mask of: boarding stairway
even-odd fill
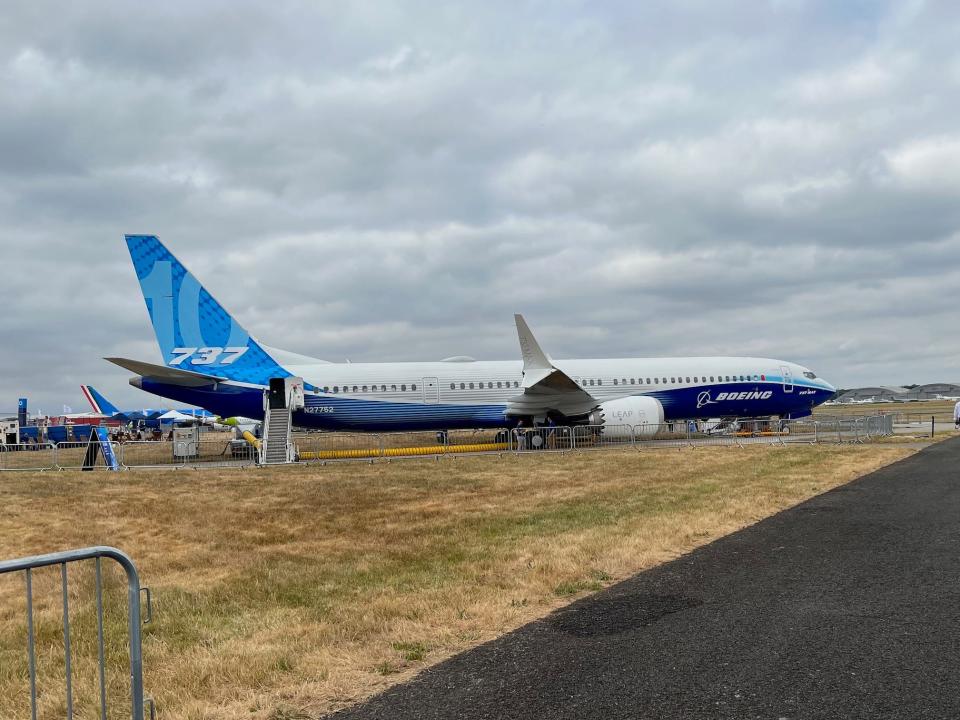
[[[282,464],[290,461],[288,450],[290,446],[290,440],[292,424],[292,411],[288,408],[267,409],[264,424],[264,438],[261,451],[261,463],[266,464]]]
[[[270,380],[269,389],[264,392],[263,403],[264,410],[263,439],[260,450],[260,464],[269,465],[294,462],[296,452],[291,440],[293,411],[304,408],[303,378],[276,378]]]

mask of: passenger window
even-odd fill
[[[493,384],[492,382],[488,382],[488,389],[493,389]]]
[[[367,386],[363,385],[365,386],[362,386],[362,392],[367,392]]]
[[[417,389],[417,388],[416,384],[411,384],[411,391],[416,391]]]
[[[352,386],[352,391],[353,393],[357,393],[358,391],[358,386]]]
[[[338,386],[334,386],[333,388],[333,392],[335,393],[339,393]]]
[[[461,382],[460,385],[460,389],[463,390],[466,388],[465,383]]]
[[[498,381],[497,383],[497,387],[498,389],[502,389],[502,381]]]
[[[406,391],[406,384],[401,384],[401,391]]]
[[[615,377],[613,380],[613,383],[615,386],[619,384],[617,379]]]
[[[687,384],[690,384],[691,380],[690,381],[690,377],[686,377],[685,381],[686,381]]]
[[[455,389],[455,383],[450,383],[450,389],[453,390]]]
[[[597,385],[600,386],[602,386],[602,379],[598,379],[597,381]]]
[[[397,386],[395,384],[391,385],[391,391],[395,391],[397,390]]]
[[[516,388],[520,387],[519,386],[519,382],[518,381],[514,381],[513,383],[513,387]]]
[[[469,384],[469,389],[474,389],[474,384],[475,383],[471,382]]]

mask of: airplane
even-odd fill
[[[119,416],[126,420],[135,422],[144,421],[148,426],[155,427],[161,422],[161,416],[171,412],[171,408],[146,408],[138,410],[120,410],[108,400],[91,385],[81,385],[81,390],[93,409],[95,416],[107,418],[115,418]],[[197,408],[180,408],[173,411],[184,417],[177,420],[195,419],[206,425],[210,425],[220,429],[242,429],[253,430],[260,421],[243,417],[235,417],[223,418],[215,415],[206,410]]]
[[[105,359],[136,374],[130,385],[160,396],[202,407],[218,415],[264,419],[264,394],[284,378],[303,378],[304,407],[292,414],[295,427],[372,432],[469,428],[509,428],[552,420],[558,424],[600,425],[612,435],[617,427],[644,425],[653,429],[665,420],[745,417],[803,417],[835,394],[835,388],[805,366],[781,360],[749,357],[693,357],[553,360],[541,347],[521,314],[515,317],[522,359],[511,361],[478,361],[461,356],[433,362],[334,363],[266,346],[250,335],[153,234],[124,236],[161,352],[164,364],[114,357]]]
[[[82,392],[95,413],[109,418],[119,415],[136,419],[153,419],[170,411],[170,408],[149,408],[126,410],[121,410],[109,401],[91,385],[81,385]],[[214,418],[213,414],[206,410],[195,408],[180,408],[176,412],[196,418]]]

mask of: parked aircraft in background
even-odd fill
[[[135,410],[120,410],[100,393],[92,385],[82,385],[81,390],[93,409],[95,414],[107,418],[121,418],[127,421],[147,421],[151,423],[155,421],[179,421],[198,420],[206,424],[220,425],[231,428],[251,429],[260,421],[248,418],[238,417],[221,418],[204,409],[198,408],[181,408],[172,410],[168,408],[147,408]]]
[[[170,408],[149,408],[125,410],[120,410],[100,393],[91,385],[81,385],[81,390],[95,413],[109,418],[119,415],[132,419],[152,419],[169,412]],[[197,408],[182,408],[176,409],[177,413],[194,418],[212,418],[213,414],[206,410]]]
[[[266,346],[251,336],[153,235],[129,235],[125,238],[162,354],[163,365],[116,357],[108,360],[137,374],[130,384],[154,394],[202,407],[222,416],[264,417],[263,398],[272,378],[304,377],[305,407],[293,415],[295,426],[358,431],[507,427],[553,419],[559,424],[640,425],[678,419],[733,417],[804,416],[835,393],[835,388],[804,366],[782,360],[748,357],[696,357],[553,360],[540,346],[521,315],[515,317],[522,359],[518,361],[476,361],[462,357],[436,362],[357,363],[336,364]]]

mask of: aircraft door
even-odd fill
[[[783,388],[785,393],[792,393],[794,389],[793,379],[792,374],[789,368],[785,366],[782,366],[781,369],[783,377]]]
[[[427,404],[439,404],[439,389],[438,378],[434,377],[422,377],[423,402]]]
[[[274,410],[281,409],[285,409],[287,405],[285,389],[286,385],[284,378],[271,378],[269,382],[269,409]]]

